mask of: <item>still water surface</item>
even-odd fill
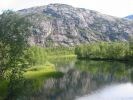
[[[75,100],[133,100],[133,84],[131,83],[118,83],[120,84],[116,84],[108,85],[99,90],[95,91],[95,93],[86,95],[82,97],[79,97]]]
[[[89,61],[70,59],[57,59],[55,60],[51,60],[50,62],[54,64],[59,73],[55,73],[54,77],[50,76],[46,78],[46,77],[37,78],[36,80],[28,80],[22,88],[21,92],[17,94],[14,96],[14,100],[133,100],[133,66],[132,64],[116,62],[93,61]]]

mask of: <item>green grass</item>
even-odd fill
[[[76,58],[78,56],[74,54],[70,54],[68,55],[58,55],[48,56],[48,58],[67,58],[72,57]]]
[[[32,85],[31,83],[32,89],[32,91],[38,91],[38,90],[42,85],[43,87],[43,85],[48,78],[59,78],[63,76],[63,73],[62,72],[58,72],[53,64],[52,64],[48,62],[47,62],[43,65],[37,65],[33,67],[27,69],[27,70],[24,74],[25,79],[28,80],[33,81]]]
[[[24,77],[26,80],[27,81],[31,81],[35,82],[31,84],[32,86],[32,90],[37,91],[39,88],[40,87],[43,85],[46,80],[46,79],[51,78],[58,78],[63,76],[63,73],[62,72],[58,72],[53,64],[52,64],[48,62],[47,62],[43,65],[38,65],[31,67],[27,68],[25,72],[24,73]],[[0,100],[4,100],[4,99],[7,95],[7,93],[9,81],[1,79],[0,80]]]
[[[32,79],[33,78],[42,77],[50,73],[55,72],[56,72],[56,70],[53,64],[45,64],[43,65],[37,65],[33,67],[27,69],[25,73],[24,72],[24,77],[27,78],[31,78]]]

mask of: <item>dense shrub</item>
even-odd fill
[[[118,42],[101,42],[99,43],[95,43],[84,45],[77,46],[75,49],[75,54],[76,54],[78,58],[82,58],[97,59],[111,59],[126,60],[132,60],[133,54],[132,44],[128,43],[120,42],[122,43]]]

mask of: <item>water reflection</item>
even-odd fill
[[[19,93],[15,98],[14,96],[14,100],[76,100],[74,99],[81,100],[132,100],[133,92],[133,87],[132,83],[133,79],[133,66],[132,64],[116,62],[93,61],[83,61],[72,59],[59,59],[54,60],[49,61],[54,64],[59,72],[60,73],[49,74],[47,78],[46,77],[42,77],[34,80],[26,80],[24,83],[24,87],[21,87],[21,93]],[[54,76],[60,76],[58,77],[52,77]]]
[[[101,89],[96,91],[95,93],[89,95],[85,95],[87,96],[77,98],[76,100],[133,100],[133,84],[131,83],[124,83],[120,84],[115,84],[107,86]]]
[[[95,75],[95,78],[98,78],[95,80],[99,81],[98,80],[102,81],[104,80],[109,83],[116,81],[117,82],[118,80],[118,82],[122,81],[120,82],[132,81],[132,77],[131,77],[133,70],[132,64],[131,63],[127,63],[113,62],[109,61],[111,62],[99,61],[77,61],[75,65],[77,69],[78,68],[81,71],[85,71],[91,73],[91,75]]]

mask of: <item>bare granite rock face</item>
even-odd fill
[[[86,43],[88,43],[100,41],[126,41],[131,37],[133,37],[133,21],[127,20],[123,18],[119,18],[107,15],[102,14],[98,12],[81,8],[75,8],[69,5],[61,4],[50,4],[50,5],[38,7],[35,7],[18,11],[18,13],[19,13],[24,16],[29,18],[33,23],[34,25],[32,29],[33,37],[32,35],[30,39],[29,40],[32,45],[51,46],[60,46],[58,45],[67,46],[72,46],[81,44]]]

